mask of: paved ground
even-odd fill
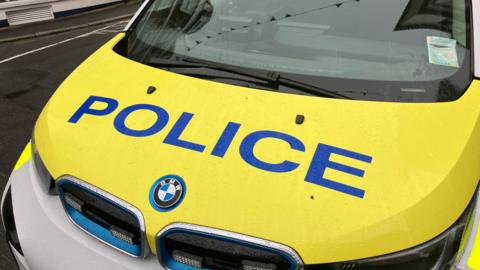
[[[125,2],[116,5],[94,10],[88,12],[66,17],[61,18],[51,21],[46,21],[32,24],[0,28],[0,43],[3,43],[4,40],[8,40],[13,38],[28,37],[34,35],[40,35],[54,31],[83,27],[87,25],[113,19],[115,18],[128,16],[134,13],[138,8],[141,0],[125,0]]]
[[[30,137],[34,123],[43,106],[61,82],[67,77],[69,73],[100,46],[115,35],[127,21],[118,21],[106,24],[63,33],[54,35],[0,44],[0,192],[1,192],[18,156]],[[15,269],[14,263],[3,240],[4,234],[0,225],[0,270]],[[75,37],[79,38],[18,57],[21,54],[63,41]],[[78,37],[78,36],[88,33],[88,35]],[[95,30],[108,27],[100,31]],[[0,31],[0,39],[2,36],[2,31]],[[59,28],[63,23],[58,23]]]

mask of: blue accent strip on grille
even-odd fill
[[[57,184],[60,197],[63,205],[67,213],[70,217],[74,223],[93,236],[102,241],[120,250],[130,254],[138,257],[142,255],[142,249],[141,244],[131,244],[127,242],[115,237],[110,233],[109,229],[102,226],[93,221],[72,207],[65,203],[63,190],[61,187],[65,184],[71,184],[92,195],[133,215],[130,211],[112,201],[97,194],[73,182],[66,180],[59,180]]]
[[[289,255],[279,250],[256,244],[226,237],[221,236],[212,234],[189,230],[181,228],[174,228],[167,231],[161,235],[157,239],[157,255],[162,263],[169,269],[182,270],[198,270],[199,268],[192,267],[175,261],[170,255],[166,247],[164,238],[170,234],[175,233],[184,233],[201,236],[213,239],[219,240],[244,246],[248,247],[262,250],[274,253],[281,256],[289,261],[291,265],[289,270],[297,269],[297,262]],[[211,269],[205,268],[200,269],[207,270]]]
[[[141,256],[141,249],[140,245],[130,244],[111,235],[110,231],[92,221],[78,211],[67,205],[64,205],[69,215],[75,223],[85,230],[90,233],[94,236],[106,242],[111,245],[136,256]]]

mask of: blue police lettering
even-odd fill
[[[253,150],[256,144],[261,140],[267,138],[273,138],[285,141],[289,144],[291,149],[303,152],[305,151],[305,147],[303,143],[298,139],[290,135],[281,132],[271,131],[266,130],[264,131],[257,131],[250,134],[245,137],[240,146],[240,153],[244,161],[253,166],[260,169],[272,172],[276,172],[281,173],[292,171],[296,169],[300,164],[285,160],[277,164],[273,164],[265,162],[259,159],[253,154]]]
[[[225,155],[240,127],[240,124],[232,122],[229,122],[223,132],[213,149],[211,153],[211,155],[212,155],[219,157],[224,157],[224,154]]]
[[[325,169],[329,168],[359,177],[364,177],[364,171],[357,168],[355,168],[342,164],[336,162],[330,161],[330,156],[332,153],[368,163],[372,163],[372,157],[336,147],[323,144],[318,144],[318,145],[304,181],[312,183],[334,190],[357,197],[363,198],[366,191],[324,178]]]
[[[96,96],[91,96],[87,98],[87,99],[72,116],[68,121],[68,122],[76,124],[84,114],[87,114],[99,116],[107,115],[113,112],[118,106],[118,101],[114,100],[114,99]],[[104,109],[100,110],[96,109],[92,109],[91,106],[95,103],[103,103],[108,106]]]
[[[137,104],[128,107],[124,109],[118,113],[114,120],[114,126],[116,130],[125,135],[135,137],[144,137],[153,135],[157,133],[163,129],[166,125],[168,123],[169,117],[168,113],[162,108],[154,105],[146,104]],[[136,130],[129,128],[125,125],[126,118],[132,113],[141,110],[145,110],[150,111],[156,114],[157,118],[155,122],[151,127],[141,130]]]
[[[358,198],[364,198],[367,191],[325,178],[324,175],[327,168],[346,173],[360,178],[364,177],[366,171],[329,160],[332,153],[371,164],[374,159],[370,156],[333,146],[319,143],[315,151],[304,180],[310,183],[332,190]],[[135,104],[122,109],[116,116],[114,120],[114,128],[122,134],[133,137],[142,137],[155,135],[164,129],[169,120],[169,113],[161,107],[149,104]],[[262,140],[270,139],[284,141],[292,151],[305,152],[306,148],[301,140],[289,134],[270,130],[263,130],[250,133],[240,142],[239,154],[246,163],[258,169],[278,173],[287,173],[296,170],[301,164],[295,161],[285,160],[275,163],[266,162],[255,156],[254,151],[256,144]],[[75,124],[85,115],[97,116],[101,117],[113,113],[117,108],[119,104],[117,100],[111,98],[95,96],[90,96],[86,100],[71,117],[67,122]],[[185,140],[180,138],[194,116],[192,113],[184,112],[180,116],[166,136],[163,143],[202,153],[204,152],[206,146],[202,144]],[[223,159],[241,127],[241,123],[228,122],[222,133],[209,154]],[[157,117],[155,123],[150,127],[140,130],[131,129],[124,124],[129,115],[140,110],[152,111]],[[93,109],[92,104],[102,103],[107,106],[103,109]]]
[[[163,141],[164,143],[180,147],[192,150],[194,151],[203,152],[206,146],[199,144],[179,139],[181,135],[189,123],[193,116],[193,114],[184,112],[177,121],[174,125],[171,130]]]

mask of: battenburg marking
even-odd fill
[[[173,209],[181,203],[185,194],[185,184],[182,178],[178,176],[174,175],[166,175],[157,180],[153,185],[150,190],[150,202],[153,208],[159,211],[169,211]]]

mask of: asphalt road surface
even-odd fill
[[[50,97],[65,78],[86,58],[98,48],[122,29],[126,25],[126,21],[119,21],[100,26],[55,35],[9,43],[0,44],[0,195],[3,190],[9,175],[20,153],[30,138],[35,120]],[[4,240],[5,238],[2,225],[0,228],[0,270],[17,269]]]

